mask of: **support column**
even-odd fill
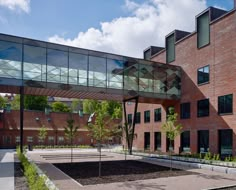
[[[130,155],[132,155],[132,150],[134,135],[135,127],[136,121],[135,123],[137,113],[138,101],[139,97],[137,96],[135,97],[133,97],[129,99],[124,100],[123,102],[124,110],[125,124],[126,140],[126,141],[128,145],[128,150]],[[134,99],[135,101],[134,115],[133,117],[132,124],[130,127],[128,124],[126,113],[126,102]]]
[[[22,85],[20,88],[20,150],[22,154],[23,152],[23,144],[24,146],[23,141],[24,137],[23,133],[23,129],[24,115],[24,88]]]

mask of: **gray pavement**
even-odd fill
[[[5,190],[14,190],[14,151],[12,150],[0,150],[0,189]]]
[[[189,168],[182,166],[174,166],[177,167],[181,167],[182,169],[186,169],[190,171],[196,172],[196,174],[183,176],[153,179],[133,181],[115,183],[94,185],[83,186],[68,176],[52,165],[52,163],[66,162],[70,162],[70,157],[65,155],[69,155],[69,150],[62,150],[58,151],[54,150],[48,151],[35,151],[27,153],[33,161],[39,166],[39,168],[45,172],[56,186],[61,190],[74,190],[78,189],[87,190],[114,190],[118,189],[127,190],[149,190],[153,189],[162,190],[196,190],[203,189],[214,188],[231,185],[236,185],[236,175],[232,174],[218,173],[220,172],[206,170],[202,169],[197,169]],[[77,155],[74,159],[75,162],[82,162],[93,161],[98,160],[98,153],[95,151],[85,151],[83,152],[74,150],[76,151],[73,152]],[[102,152],[103,160],[124,160],[124,155],[113,153],[106,152]],[[127,159],[131,159],[153,163],[154,164],[165,165],[168,163],[157,162],[159,161],[147,160],[141,158],[143,157],[135,156],[127,156]]]

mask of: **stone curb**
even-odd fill
[[[27,153],[25,154],[28,159],[30,163],[34,165],[37,171],[38,175],[43,177],[44,179],[45,177],[45,184],[49,189],[50,190],[59,190],[55,185],[48,177],[39,167],[35,164]]]

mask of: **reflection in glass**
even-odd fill
[[[66,52],[60,51],[58,50],[48,49],[47,54],[47,81],[50,82],[63,83],[67,83],[68,73],[68,53]]]
[[[69,56],[69,83],[72,84],[77,84],[87,86],[87,81],[88,75],[87,77],[88,63],[88,57],[89,56],[75,53],[70,53]]]
[[[1,77],[12,78],[20,79],[22,78],[21,73],[22,52],[22,45],[20,44],[14,43],[12,42],[0,41],[0,75]]]
[[[46,70],[43,72],[43,66],[42,66],[43,64],[45,69],[46,61],[46,50],[45,48],[37,47],[26,45],[24,45],[24,69],[23,78],[27,80],[44,81],[46,81],[46,76],[45,78],[41,77],[43,76],[43,73],[45,74]]]
[[[89,86],[100,87],[106,87],[106,59],[104,58],[92,56],[89,56]]]
[[[122,89],[123,87],[123,71],[124,63],[123,61],[117,60],[107,59],[107,84],[109,88]]]

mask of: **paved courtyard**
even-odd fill
[[[220,173],[212,171],[201,169],[184,168],[177,166],[180,169],[187,169],[185,170],[196,172],[196,174],[183,176],[152,179],[134,181],[120,182],[107,184],[91,185],[83,186],[73,179],[55,167],[52,163],[65,163],[71,161],[70,154],[70,150],[36,150],[27,153],[31,159],[38,165],[41,170],[45,172],[56,186],[61,190],[73,190],[77,189],[90,190],[111,190],[119,189],[130,190],[139,190],[144,189],[148,190],[155,189],[164,190],[168,189],[173,190],[190,190],[188,189],[194,190],[214,188],[231,185],[236,185],[236,175]],[[74,150],[73,162],[82,162],[97,161],[99,158],[99,154],[94,150]],[[125,156],[123,155],[104,151],[102,154],[102,161],[115,160],[124,160]],[[132,160],[136,160],[148,162],[155,164],[162,165],[166,166],[167,164],[156,161],[152,161],[144,159],[138,156],[127,156],[127,159]]]

